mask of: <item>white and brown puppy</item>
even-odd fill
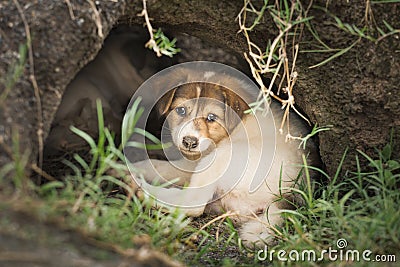
[[[242,119],[249,107],[245,101],[229,89],[213,83],[199,82],[194,82],[181,85],[167,92],[158,102],[156,106],[159,116],[166,118],[164,129],[167,128],[167,135],[171,135],[170,139],[181,154],[180,160],[168,161],[157,160],[143,161],[135,163],[136,169],[145,177],[147,182],[154,182],[156,178],[161,182],[166,182],[173,179],[180,178],[174,184],[179,186],[185,184],[187,184],[201,158],[211,153],[222,140],[227,139]],[[254,96],[245,95],[248,100]],[[152,164],[156,167],[154,168],[148,164]]]
[[[168,92],[158,103],[159,112],[164,115],[172,136],[173,143],[178,147],[184,157],[176,161],[147,160],[135,163],[135,168],[144,176],[143,189],[162,202],[170,205],[184,207],[183,211],[191,216],[199,216],[205,212],[220,213],[230,211],[233,215],[232,219],[241,226],[240,236],[246,245],[261,245],[270,241],[272,235],[271,226],[281,223],[280,210],[283,204],[277,200],[286,194],[289,188],[295,186],[295,181],[301,169],[303,151],[298,149],[298,143],[285,142],[285,137],[276,133],[272,116],[264,117],[260,114],[246,113],[249,107],[245,101],[230,89],[212,83],[196,82],[181,85]],[[178,185],[187,184],[187,188],[160,188],[149,184],[156,179],[160,182],[172,180],[179,177]],[[306,133],[306,128],[300,119],[292,120],[292,132],[296,134]],[[266,169],[262,181],[255,191],[249,190],[260,168]],[[279,105],[272,102],[271,108],[276,120],[281,121]],[[270,162],[263,162],[262,159],[270,159]]]

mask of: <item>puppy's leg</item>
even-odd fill
[[[133,166],[136,172],[140,175],[142,175],[146,182],[150,183],[157,182],[162,184],[176,179],[178,180],[173,184],[180,186],[189,183],[190,177],[191,177],[194,166],[186,166],[186,168],[177,168],[178,165],[173,162],[166,161],[162,160],[149,159],[134,163]]]
[[[142,183],[144,190],[151,195],[156,198],[159,205],[173,206],[178,207],[189,216],[195,217],[202,215],[207,204],[213,197],[214,193],[216,190],[216,184],[212,184],[207,183],[206,179],[200,175],[193,175],[188,186],[182,189],[174,188],[164,188]]]
[[[265,244],[269,244],[273,243],[274,239],[274,231],[271,229],[276,225],[281,224],[283,220],[280,214],[281,212],[277,202],[273,202],[268,208],[265,213],[259,216],[244,223],[239,231],[239,235],[244,245],[249,248],[253,247],[262,248]]]
[[[203,214],[207,204],[211,201],[217,189],[217,183],[210,183],[208,177],[201,174],[202,173],[197,173],[192,176],[188,189],[190,188],[185,194],[185,199],[186,203],[191,203],[192,206],[184,209],[184,212],[189,216],[195,217],[199,216]]]

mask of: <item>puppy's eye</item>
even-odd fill
[[[175,110],[176,111],[178,115],[183,116],[187,115],[186,114],[186,108],[184,107],[179,107],[175,108]]]
[[[207,122],[213,122],[217,120],[218,116],[212,113],[211,113],[207,115]]]

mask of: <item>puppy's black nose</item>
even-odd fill
[[[198,145],[198,138],[191,136],[185,136],[184,138],[183,136],[182,144],[183,144],[185,148],[189,149],[196,148]]]

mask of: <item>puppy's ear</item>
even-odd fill
[[[160,116],[163,116],[167,112],[171,105],[175,95],[176,89],[177,88],[174,88],[163,95],[160,99],[157,104],[157,109],[158,111]]]
[[[236,127],[241,120],[245,114],[244,112],[249,109],[249,107],[247,103],[239,96],[232,91],[230,90],[223,90],[223,95],[225,99],[225,105],[230,106],[225,108],[225,121],[229,134]]]

